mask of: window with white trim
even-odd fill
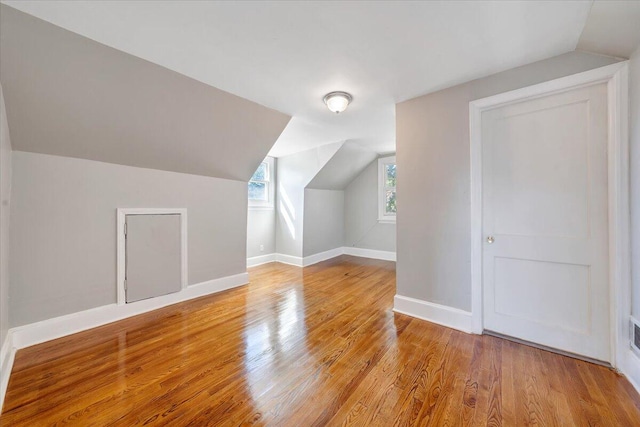
[[[378,182],[378,199],[379,213],[378,220],[382,222],[396,222],[396,216],[396,156],[390,156],[378,159],[378,173],[379,177]]]
[[[248,183],[248,199],[250,208],[273,208],[274,202],[274,190],[275,184],[273,178],[274,159],[271,157],[267,157],[258,167]]]

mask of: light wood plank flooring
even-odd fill
[[[395,263],[344,256],[303,269],[274,263],[250,269],[250,285],[177,305],[18,351],[0,422],[2,426],[76,425],[85,426],[182,425],[201,426],[267,425],[272,426],[379,425],[445,425],[640,426],[640,397],[626,380],[607,368],[489,336],[473,336],[392,312],[395,283]]]

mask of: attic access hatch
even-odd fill
[[[117,271],[117,301],[119,305],[143,300],[181,291],[187,286],[186,237],[186,209],[117,209],[118,250]]]

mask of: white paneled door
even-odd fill
[[[599,84],[496,108],[482,113],[483,281],[484,329],[602,361],[610,361],[610,334],[608,266],[607,97],[607,84]]]

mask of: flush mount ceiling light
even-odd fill
[[[348,93],[340,91],[336,91],[327,94],[323,99],[329,110],[337,114],[344,111],[352,100],[352,96]]]

